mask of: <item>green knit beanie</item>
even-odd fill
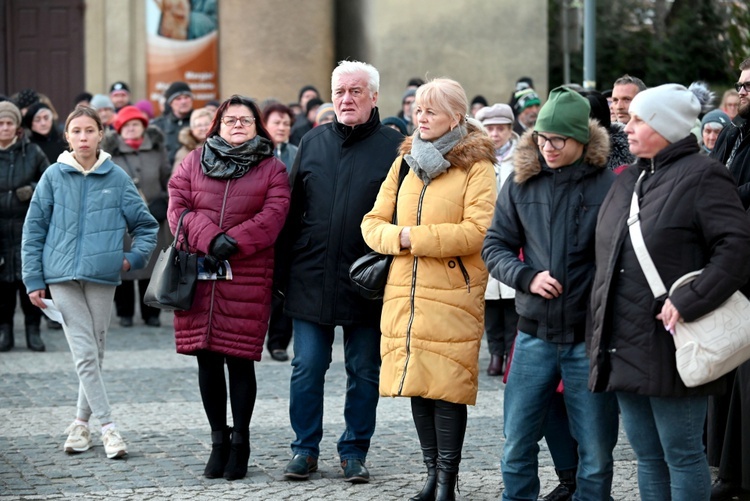
[[[589,144],[589,121],[590,105],[587,99],[582,96],[577,92],[566,87],[561,86],[552,90],[547,101],[541,109],[538,115],[534,130],[541,133],[553,133],[572,138],[583,144]]]

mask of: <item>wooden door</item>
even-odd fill
[[[4,86],[3,93],[9,96],[25,88],[32,88],[48,96],[63,120],[72,109],[73,99],[77,94],[84,91],[84,0],[0,0],[0,12],[2,19],[0,30],[0,44],[2,63],[0,70],[0,83]]]

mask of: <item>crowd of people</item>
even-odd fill
[[[190,310],[174,312],[176,352],[194,356],[212,447],[203,475],[231,480],[246,477],[250,453],[250,427],[258,386],[254,369],[265,347],[274,361],[287,362],[292,342],[289,417],[295,436],[284,478],[307,481],[319,463],[326,376],[337,326],[342,328],[347,382],[342,431],[337,446],[345,481],[370,482],[367,460],[380,396],[409,397],[427,479],[411,501],[455,499],[468,411],[477,399],[481,338],[486,334],[490,356],[487,375],[504,378],[502,500],[537,500],[541,494],[537,469],[540,439],[546,439],[560,483],[541,500],[610,500],[614,464],[612,455],[621,422],[638,461],[638,485],[642,500],[721,500],[750,489],[750,361],[711,383],[688,389],[675,365],[674,329],[719,307],[735,290],[750,291],[750,58],[741,63],[739,82],[720,99],[703,83],[654,85],[626,73],[602,93],[569,83],[540,98],[530,77],[519,79],[508,103],[489,103],[481,94],[470,100],[459,82],[446,78],[408,80],[398,112],[383,118],[378,107],[380,75],[369,63],[342,60],[332,72],[330,102],[313,85],[302,86],[295,104],[235,95],[194,110],[194,95],[187,82],[172,82],[163,94],[163,112],[157,116],[148,100],[133,103],[128,83],[114,82],[109,93],[76,95],[74,110],[62,124],[50,100],[30,88],[0,100],[0,225],[0,352],[15,348],[13,317],[19,295],[28,350],[45,351],[40,327],[43,309],[55,306],[62,314],[64,330],[79,378],[77,411],[62,449],[78,454],[92,447],[91,416],[99,422],[106,456],[120,459],[129,449],[113,418],[101,372],[105,341],[113,304],[121,326],[132,328],[137,311],[145,326],[160,326],[159,309],[144,304],[157,252],[177,235],[205,269]],[[382,301],[363,297],[348,277],[350,264],[371,250],[392,257]],[[644,244],[667,288],[684,273],[704,269],[698,279],[668,297],[652,294],[639,248]],[[637,200],[643,242],[633,241],[632,200]],[[712,486],[709,464],[720,468]]]

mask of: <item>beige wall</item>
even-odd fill
[[[299,88],[306,84],[316,85],[326,101],[330,99],[330,74],[337,57],[357,57],[375,65],[381,72],[380,108],[382,117],[397,113],[406,81],[413,76],[429,77],[449,76],[463,83],[470,100],[475,94],[482,94],[491,102],[507,102],[516,79],[531,75],[541,96],[547,94],[547,0],[529,0],[522,2],[507,0],[346,0],[346,13],[358,19],[339,19],[339,40],[350,40],[336,49],[335,0],[219,0],[220,91],[222,96],[239,93],[262,99],[275,96],[285,102],[296,100]],[[107,92],[110,84],[118,79],[128,82],[136,100],[144,97],[146,82],[144,0],[87,0],[86,5],[85,49],[86,57],[86,89],[93,93]]]

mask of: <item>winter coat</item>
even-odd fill
[[[689,272],[705,268],[702,274],[688,286],[678,289],[670,298],[685,321],[692,321],[715,309],[748,280],[750,273],[750,220],[743,210],[733,181],[726,168],[716,161],[701,156],[694,136],[690,136],[665,148],[652,160],[641,159],[618,176],[600,211],[596,237],[596,275],[592,291],[593,332],[589,341],[591,361],[590,388],[595,391],[624,391],[650,396],[677,397],[715,393],[723,388],[722,380],[695,388],[686,388],[676,370],[674,341],[656,316],[661,310],[665,297],[654,298],[635,254],[628,231],[629,208],[636,180],[643,169],[647,172],[640,190],[640,221],[645,244],[667,289],[680,277]]]
[[[497,189],[498,195],[507,180],[513,173],[514,168],[513,163],[515,150],[520,139],[516,133],[512,132],[510,141],[512,145],[500,164],[496,161],[494,168],[497,180]],[[515,289],[506,285],[490,275],[488,279],[485,295],[485,300],[513,299],[515,296]]]
[[[738,117],[722,130],[709,157],[716,159],[726,166],[732,151],[737,141],[741,142],[732,161],[727,167],[735,180],[743,205],[747,209],[750,205],[750,120],[743,120]]]
[[[166,213],[168,201],[167,183],[171,174],[171,168],[167,158],[164,136],[161,131],[153,126],[145,128],[142,145],[136,151],[125,142],[121,136],[113,131],[107,132],[101,145],[102,150],[106,151],[112,155],[111,160],[126,172],[130,176],[155,219],[160,225],[156,249],[162,249],[171,243],[172,237],[166,222]],[[154,252],[148,264],[143,268],[122,273],[122,280],[138,280],[150,278],[155,263],[158,258],[159,252]],[[131,243],[130,238],[126,235],[124,242],[124,250],[129,251]]]
[[[179,136],[180,131],[185,127],[189,127],[192,111],[182,118],[177,118],[170,109],[162,115],[152,120],[149,124],[162,131],[166,140],[166,146],[169,165],[174,165],[175,157],[177,151],[180,147]]]
[[[278,145],[274,148],[274,155],[284,163],[286,167],[288,172],[290,172],[294,162],[298,149],[298,147],[292,144],[287,142],[288,143],[282,143]]]
[[[395,255],[388,277],[383,304],[382,321],[380,391],[381,396],[415,396],[464,404],[475,404],[478,387],[478,356],[484,328],[484,292],[488,277],[480,252],[485,233],[492,219],[493,206],[497,195],[496,180],[493,165],[495,159],[493,142],[480,130],[469,126],[469,133],[444,156],[452,166],[427,185],[410,169],[396,197],[401,158],[397,158],[379,192],[373,208],[362,220],[362,232],[368,246],[380,253]],[[401,250],[400,234],[403,227],[410,227],[411,249]],[[404,155],[411,151],[413,137],[406,137],[399,152]],[[397,204],[398,225],[391,224],[394,208]]]
[[[37,145],[44,153],[49,163],[57,162],[59,155],[68,150],[68,143],[57,129],[57,124],[53,123],[50,133],[46,136],[44,136],[33,131],[28,131],[28,137],[30,142]]]
[[[60,156],[60,161],[46,169],[35,190],[23,228],[22,258],[23,262],[23,280],[28,292],[45,289],[45,284],[59,283],[78,280],[119,286],[123,259],[127,259],[133,269],[144,268],[155,246],[158,224],[151,215],[129,176],[111,161],[107,152],[100,152],[97,164],[85,174],[75,167],[79,165],[69,151]],[[130,252],[123,252],[123,236],[126,231],[134,238]]]
[[[282,243],[278,247],[285,256],[279,268],[283,276],[279,282],[286,295],[285,312],[290,317],[327,325],[379,325],[382,303],[361,298],[349,278],[348,270],[352,263],[371,250],[365,245],[360,228],[362,218],[372,208],[380,187],[404,137],[393,129],[382,125],[376,108],[366,123],[351,128],[336,121],[317,127],[307,134],[300,144],[292,173],[292,201]]]
[[[178,134],[178,139],[180,146],[175,155],[172,165],[172,171],[176,172],[179,166],[190,152],[202,146],[205,141],[199,142],[192,133],[190,127],[184,127]]]
[[[22,187],[35,188],[44,171],[49,164],[45,155],[39,147],[30,143],[25,137],[21,137],[6,149],[0,149],[0,282],[15,282],[21,280],[21,272],[22,268],[21,253],[22,232],[24,220],[30,204],[30,197],[23,202],[19,197],[16,190]]]
[[[274,261],[274,243],[283,226],[289,207],[289,185],[284,164],[272,157],[264,159],[239,178],[224,180],[205,176],[201,166],[201,147],[189,154],[169,181],[170,198],[168,216],[170,227],[174,233],[179,217],[185,209],[190,209],[183,220],[190,251],[205,255],[216,237],[224,232],[238,242],[239,250],[229,258],[233,279],[226,281],[199,281],[191,310],[175,312],[175,332],[177,353],[194,354],[200,350],[208,350],[227,355],[260,361],[269,319]]]
[[[575,343],[584,341],[590,289],[594,274],[594,232],[598,210],[615,177],[606,167],[609,150],[609,135],[596,121],[589,121],[590,141],[584,150],[583,158],[571,165],[554,169],[547,167],[530,132],[523,135],[515,155],[515,173],[513,181],[505,184],[498,199],[493,222],[485,239],[482,255],[491,275],[516,289],[516,309],[519,314],[519,330],[552,343]],[[530,292],[530,284],[535,275],[546,270],[561,283],[563,291],[558,298],[548,299]],[[518,258],[523,248],[524,262]]]

